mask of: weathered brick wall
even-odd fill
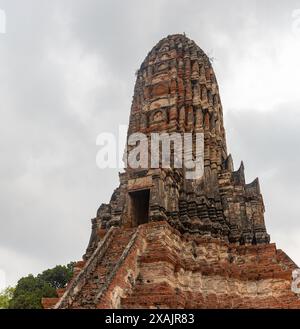
[[[134,238],[123,249],[114,260],[115,272],[112,278],[102,278],[103,285],[93,285],[90,279],[87,284],[76,296],[69,308],[300,308],[300,300],[291,290],[291,273],[297,266],[281,251],[276,249],[275,244],[239,246],[223,242],[215,238],[183,234],[177,231],[166,222],[152,222],[139,227]],[[99,265],[91,276],[95,282],[100,280],[101,273],[107,272],[110,264],[99,260]],[[107,259],[119,246],[121,241],[117,238],[112,240],[103,259]],[[53,304],[48,298],[44,303],[45,308],[51,308]],[[85,301],[86,296],[93,296],[95,299]],[[101,288],[103,292],[97,300],[96,297]]]
[[[281,251],[276,249],[275,244],[240,246],[234,246],[215,239],[181,235],[165,223],[152,223],[147,225],[146,241],[147,245],[145,252],[139,258],[139,276],[132,293],[122,300],[122,307],[126,308],[135,307],[166,307],[203,308],[300,308],[300,301],[295,294],[291,292],[291,273],[297,266]]]

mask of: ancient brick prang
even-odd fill
[[[102,204],[92,222],[92,234],[83,262],[79,262],[74,276],[60,300],[45,300],[45,307],[66,308],[147,308],[153,307],[168,308],[300,308],[300,303],[296,295],[291,292],[291,273],[297,266],[271,242],[264,223],[264,205],[258,179],[246,185],[243,162],[238,170],[234,171],[232,157],[227,151],[222,108],[217,81],[210,60],[198,46],[184,35],[172,35],[160,41],[150,52],[138,71],[129,123],[128,136],[134,133],[143,133],[148,136],[152,133],[204,133],[204,176],[195,180],[187,179],[187,170],[173,166],[168,168],[144,169],[126,168],[124,173],[120,174],[120,185],[114,192],[109,204]]]
[[[186,232],[217,237],[239,244],[256,244],[269,242],[269,236],[266,231],[264,220],[264,207],[258,180],[250,184],[245,184],[244,168],[243,163],[238,171],[234,171],[232,159],[227,153],[222,108],[217,81],[209,59],[195,43],[182,35],[172,35],[160,41],[150,52],[138,71],[131,111],[128,135],[138,132],[149,134],[155,132],[204,133],[204,176],[197,180],[186,180],[184,169],[156,169],[142,170],[127,168],[126,172],[120,175],[120,186],[114,193],[110,203],[101,206],[96,217],[93,221],[93,233],[87,254],[87,258],[98,243],[97,230],[112,226],[131,227],[138,225],[139,219],[134,215],[132,198],[133,192],[144,189],[149,191],[149,211],[143,215],[145,221],[165,220],[181,232]]]

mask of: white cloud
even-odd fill
[[[230,76],[226,78],[226,83],[223,87],[224,94],[223,98],[226,105],[229,109],[242,110],[252,108],[262,111],[272,111],[278,104],[282,104],[287,100],[296,102],[300,102],[300,95],[298,90],[300,83],[300,66],[296,65],[297,61],[300,56],[300,40],[291,35],[287,35],[278,45],[278,37],[272,40],[268,40],[268,44],[264,44],[261,40],[249,43],[249,48],[246,54],[240,59],[233,56],[231,60],[231,72]]]

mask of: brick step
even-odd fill
[[[73,302],[72,308],[95,308],[94,300],[102,286],[107,280],[108,275],[110,274],[113,269],[115,265],[119,260],[123,252],[130,240],[135,231],[134,229],[128,229],[117,232],[107,249],[105,256],[100,261],[95,270],[91,273],[87,279],[86,284],[84,285],[76,298],[77,301]]]
[[[61,289],[56,289],[57,294],[58,298],[61,298],[65,292],[66,290],[66,288],[59,288]]]
[[[182,308],[186,305],[186,295],[182,292],[178,291],[167,282],[162,282],[160,283],[139,283],[135,286],[134,290],[131,295],[124,298],[121,301],[122,308],[149,308],[154,306],[152,305],[158,306],[156,307]]]
[[[52,309],[56,304],[59,300],[59,298],[58,298],[52,297],[54,298],[42,298],[42,301],[41,302],[44,309]]]
[[[149,308],[155,306],[158,308],[184,308],[186,302],[184,297],[173,294],[159,295],[149,294],[147,295],[139,296],[122,298],[121,301],[121,307],[124,309]]]
[[[142,296],[150,294],[155,295],[159,295],[176,294],[176,293],[173,288],[172,288],[169,286],[167,287],[159,285],[137,285],[134,290],[134,291],[131,296]]]

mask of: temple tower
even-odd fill
[[[87,253],[87,258],[98,243],[97,230],[112,226],[131,227],[151,221],[165,220],[181,232],[186,232],[216,237],[240,244],[257,244],[269,242],[269,236],[266,231],[264,220],[264,207],[258,180],[249,184],[245,184],[244,167],[242,163],[238,171],[234,171],[232,159],[227,150],[222,107],[217,81],[209,58],[194,42],[183,35],[173,35],[161,40],[150,52],[138,70],[129,122],[128,136],[134,133],[143,133],[150,138],[150,133],[204,133],[204,176],[200,179],[194,180],[186,179],[186,170],[173,168],[168,169],[160,168],[155,169],[129,168],[120,176],[120,185],[114,193],[110,204],[101,206],[96,217],[93,221],[93,232]]]
[[[290,308],[300,308],[300,299],[291,291],[293,270],[298,266],[282,251],[277,249],[275,244],[271,244],[264,222],[264,205],[258,180],[246,185],[243,162],[238,170],[234,171],[232,157],[227,152],[222,106],[217,81],[210,60],[198,46],[184,35],[176,34],[162,39],[150,52],[138,70],[128,127],[128,141],[133,133],[143,133],[147,138],[153,133],[183,134],[190,133],[193,137],[202,133],[204,144],[203,162],[203,175],[195,179],[188,178],[186,169],[175,166],[175,162],[168,167],[163,166],[140,168],[126,167],[125,172],[120,174],[120,185],[114,192],[109,204],[102,204],[92,222],[92,234],[83,260],[76,264],[74,276],[66,288],[58,291],[58,297],[54,299],[43,299],[44,308]],[[189,151],[194,155],[195,147],[194,141]],[[125,154],[130,154],[132,145],[128,145]],[[170,151],[175,152],[174,144]]]

